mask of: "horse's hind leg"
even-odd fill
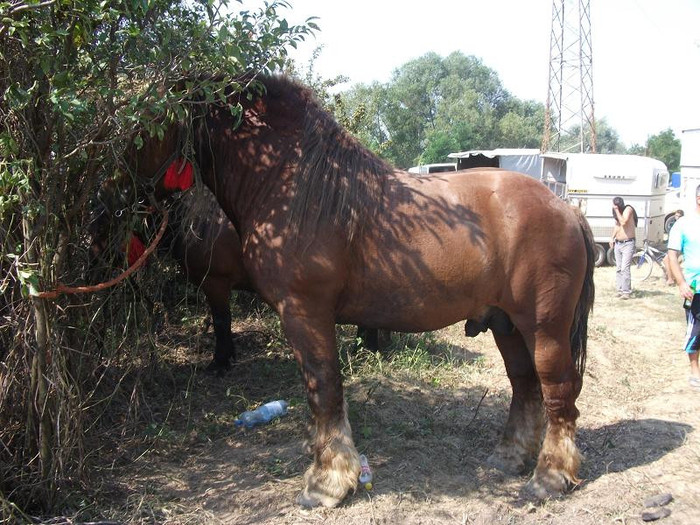
[[[535,459],[540,447],[544,425],[544,412],[539,381],[529,352],[520,331],[515,330],[509,335],[494,333],[494,338],[503,358],[513,393],[508,418],[502,438],[489,459],[489,464],[508,473],[522,474]]]
[[[304,476],[305,486],[297,500],[303,506],[310,507],[321,505],[332,508],[342,501],[348,491],[355,488],[360,469],[359,456],[355,448],[347,415],[347,408],[344,401],[338,353],[335,347],[335,322],[330,316],[314,316],[284,313],[282,317],[286,335],[301,369],[313,418],[313,463]]]
[[[581,460],[581,456],[575,443],[576,420],[579,414],[575,402],[580,392],[582,384],[581,376],[576,369],[571,355],[568,330],[561,327],[567,323],[558,323],[559,327],[550,325],[548,331],[538,330],[535,335],[535,366],[540,381],[547,418],[547,429],[533,477],[528,484],[528,490],[538,498],[559,495],[571,485],[579,483],[577,475]]]
[[[214,328],[215,338],[215,347],[213,360],[207,369],[218,373],[222,373],[230,368],[230,362],[236,358],[235,349],[231,332],[231,324],[230,297],[231,289],[227,283],[207,277],[202,284],[202,288],[209,304]]]

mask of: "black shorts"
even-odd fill
[[[685,351],[689,354],[695,353],[700,350],[700,294],[695,294],[692,301],[690,309],[686,310],[687,328],[684,344]]]

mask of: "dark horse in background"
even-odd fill
[[[251,283],[244,267],[240,239],[234,227],[212,195],[206,189],[199,195],[185,193],[170,205],[170,219],[157,253],[172,257],[179,265],[187,281],[202,290],[210,308],[215,337],[214,357],[207,370],[222,374],[236,359],[236,347],[231,330],[230,298],[233,290],[252,291]],[[134,235],[141,243],[145,240],[129,229],[133,222],[147,223],[154,229],[158,226],[152,223],[163,219],[148,203],[149,199],[141,187],[123,175],[105,181],[100,187],[89,230],[91,237],[91,266],[95,267],[99,261],[106,263],[109,270],[118,261],[124,261],[123,252],[128,249]],[[359,327],[358,334],[366,348],[375,351],[386,345],[388,335],[377,330]]]
[[[537,497],[559,494],[577,481],[580,456],[574,440],[578,412],[575,402],[581,390],[587,337],[587,319],[594,299],[592,234],[583,216],[529,176],[493,169],[479,169],[421,179],[392,169],[343,130],[306,89],[283,77],[262,77],[229,94],[229,103],[243,108],[240,123],[229,107],[200,103],[192,105],[200,110],[190,121],[169,126],[162,140],[152,139],[130,153],[130,166],[141,177],[152,178],[180,154],[180,144],[189,144],[192,160],[240,235],[243,265],[254,289],[277,311],[302,373],[313,418],[314,458],[297,501],[306,506],[338,504],[356,484],[360,466],[348,419],[335,342],[335,323],[350,323],[405,332],[432,331],[465,319],[478,321],[507,316],[512,330],[492,330],[514,392],[503,436],[489,462],[507,471],[519,472],[538,455],[538,460],[528,488]]]
[[[252,290],[249,278],[243,265],[240,240],[236,231],[213,197],[196,197],[191,194],[185,194],[170,206],[170,219],[157,253],[170,256],[178,263],[187,281],[201,289],[210,308],[216,341],[213,360],[207,369],[220,373],[230,368],[230,363],[236,359],[236,349],[231,331],[231,318],[230,301],[232,290]],[[94,210],[89,230],[91,237],[91,268],[102,262],[110,269],[124,260],[124,253],[138,234],[130,230],[135,221],[156,228],[162,217],[146,204],[148,199],[125,176],[106,180],[101,186],[98,195],[98,203]]]

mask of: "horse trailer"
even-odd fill
[[[695,210],[696,204],[695,193],[697,188],[700,183],[700,128],[683,130],[681,136],[681,142],[682,146],[680,163],[681,167],[681,176],[679,197],[681,209],[686,213],[690,213]]]
[[[636,210],[639,219],[636,229],[636,243],[639,248],[646,239],[653,245],[661,245],[664,239],[664,203],[670,174],[663,162],[652,158],[633,155],[568,153],[544,153],[542,157],[542,181],[548,184],[556,184],[563,189],[563,197],[583,211],[593,231],[597,252],[597,261],[600,265],[606,259],[611,263],[612,257],[607,253],[614,226],[612,211],[612,198],[619,196]]]
[[[596,265],[612,261],[612,256],[608,251],[614,225],[612,213],[612,199],[618,195],[635,208],[639,219],[636,231],[637,245],[641,246],[646,238],[653,245],[663,244],[664,228],[664,203],[670,174],[662,162],[652,158],[632,155],[577,153],[542,153],[535,149],[495,149],[491,150],[476,150],[450,154],[449,157],[457,159],[457,169],[481,167],[497,167],[520,172],[538,179],[559,197],[580,208],[591,226],[596,244]]]
[[[456,163],[434,163],[432,164],[424,164],[416,166],[410,167],[407,172],[418,175],[428,175],[437,173],[452,172],[457,170]]]

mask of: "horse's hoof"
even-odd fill
[[[488,465],[500,471],[510,475],[520,475],[524,473],[526,469],[524,461],[517,454],[508,454],[497,450],[488,457],[487,462]]]
[[[213,360],[205,369],[206,373],[214,375],[218,377],[222,377],[231,369],[231,365],[228,361],[224,363],[219,363]]]
[[[552,470],[545,473],[536,473],[524,488],[524,496],[537,500],[554,499],[561,497],[570,486],[569,482],[563,474]]]
[[[306,508],[313,508],[319,506],[330,508],[336,507],[342,500],[342,498],[336,498],[316,491],[310,490],[307,487],[298,495],[296,500],[299,505]]]

